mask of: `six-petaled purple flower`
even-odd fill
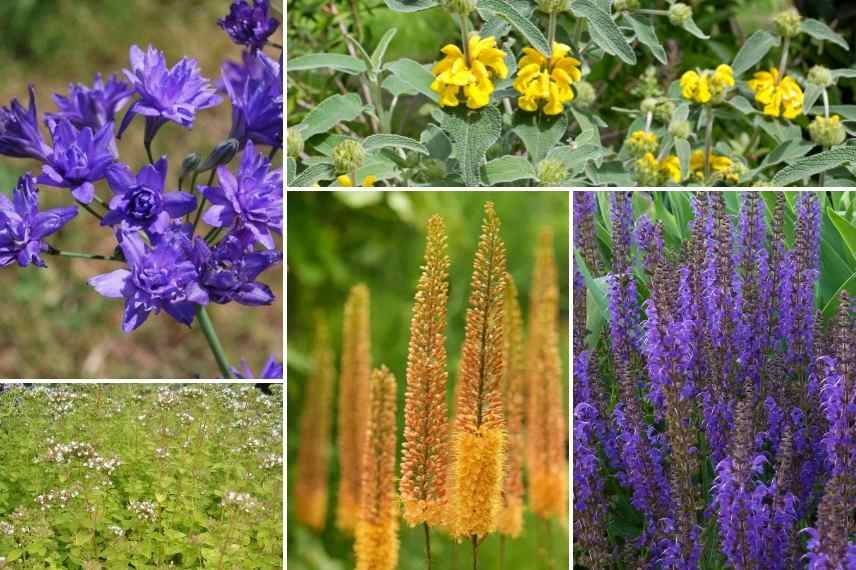
[[[232,103],[232,127],[230,136],[245,144],[248,140],[261,145],[266,145],[278,148],[282,147],[283,94],[282,65],[273,60],[260,52],[247,57],[255,57],[259,62],[255,66],[237,67],[238,73],[233,73],[233,69],[224,67],[222,78],[223,85]]]
[[[59,110],[55,113],[46,113],[47,118],[54,120],[66,119],[78,128],[90,127],[96,130],[108,123],[114,122],[115,115],[126,105],[133,95],[133,89],[126,83],[118,79],[115,75],[111,75],[105,83],[102,79],[101,74],[96,74],[94,82],[91,88],[83,84],[73,83],[69,86],[69,95],[55,94],[53,98]]]
[[[195,261],[201,272],[201,283],[208,293],[211,301],[222,304],[233,301],[246,305],[267,305],[273,302],[274,296],[270,288],[262,283],[256,282],[256,278],[270,266],[281,261],[282,256],[280,252],[268,250],[252,251],[252,245],[230,233],[212,249],[202,240],[197,239],[195,243]]]
[[[38,113],[35,101],[35,92],[33,86],[28,86],[29,104],[26,110],[16,98],[12,100],[9,107],[0,107],[0,155],[16,158],[29,158],[44,161],[51,151],[49,146],[44,142],[39,128]]]
[[[107,123],[95,132],[90,126],[79,130],[67,120],[62,119],[57,122],[48,121],[48,127],[52,135],[54,146],[43,167],[42,174],[38,179],[39,183],[55,187],[70,188],[75,199],[87,205],[92,201],[96,193],[94,183],[104,179],[108,169],[116,160],[118,156],[113,133],[113,123]]]
[[[229,14],[218,20],[218,24],[230,37],[236,44],[243,45],[252,50],[261,50],[265,45],[269,37],[275,32],[279,25],[278,21],[270,16],[270,0],[237,0],[231,4]]]

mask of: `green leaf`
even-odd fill
[[[439,97],[430,87],[434,80],[434,77],[431,72],[420,64],[410,59],[404,58],[387,64],[385,68],[395,75],[398,79],[411,88],[427,97],[435,103],[439,102]]]
[[[437,0],[385,0],[386,5],[394,11],[407,13],[420,11],[428,9],[438,5]]]
[[[329,68],[349,74],[354,75],[366,72],[367,68],[366,64],[361,60],[350,55],[330,53],[317,53],[296,57],[287,61],[286,65],[289,73],[293,71],[313,71],[319,68]]]
[[[354,120],[363,112],[364,107],[358,95],[354,93],[344,95],[340,94],[329,97],[308,113],[300,125],[301,131],[304,139],[308,139],[314,135],[328,131],[340,122]]]
[[[420,93],[410,85],[401,80],[398,76],[392,74],[388,74],[381,84],[381,87],[390,93],[395,97],[398,97],[402,95],[416,95]]]
[[[636,65],[636,54],[609,13],[604,10],[590,0],[575,0],[571,5],[571,9],[576,16],[584,18],[588,21],[590,33],[594,42],[605,52],[616,56],[629,65]]]
[[[628,21],[636,34],[637,39],[650,50],[653,56],[661,63],[666,64],[667,58],[665,50],[657,37],[655,28],[651,23],[649,18],[643,19],[625,12],[623,16],[626,21]]]
[[[522,141],[533,164],[539,163],[560,140],[567,131],[568,119],[566,114],[561,114],[554,117],[548,117],[538,112],[534,113],[518,110],[512,118],[513,131]]]
[[[523,157],[508,155],[487,162],[482,168],[482,178],[487,186],[492,186],[503,183],[507,183],[525,179],[535,179],[535,170],[532,164]]]
[[[856,225],[839,215],[832,207],[827,207],[827,214],[830,220],[837,230],[852,256],[856,261]]]
[[[480,0],[477,5],[480,14],[484,12],[490,12],[504,19],[519,32],[523,35],[531,46],[543,54],[547,54],[551,53],[551,48],[547,39],[541,31],[538,26],[518,12],[517,9],[505,0]]]
[[[784,186],[835,168],[843,164],[856,161],[856,147],[838,147],[795,161],[777,173],[772,180],[773,186]]]
[[[602,147],[597,145],[581,145],[577,146],[561,146],[553,148],[548,154],[548,158],[561,161],[568,169],[572,173],[579,171],[590,161],[595,160],[600,160],[608,154],[608,151]]]
[[[711,37],[704,33],[697,25],[694,21],[692,17],[691,17],[685,21],[682,26],[686,31],[700,39],[708,39]]]
[[[286,182],[288,186],[291,186],[294,179],[296,175],[297,165],[296,161],[293,157],[288,157],[286,163]]]
[[[830,105],[829,108],[830,115],[840,115],[844,120],[851,121],[856,121],[856,105]],[[811,109],[811,114],[820,115],[824,115],[824,109],[822,106],[818,106]]]
[[[419,142],[411,138],[395,134],[377,134],[371,135],[364,139],[363,146],[368,152],[390,147],[399,148],[403,148],[423,154],[428,155],[429,153],[428,149]]]
[[[375,49],[371,55],[371,59],[374,69],[379,72],[382,67],[383,59],[391,41],[397,33],[397,28],[390,28],[383,36]]]
[[[689,174],[689,168],[692,152],[690,143],[685,139],[675,139],[675,149],[680,163],[681,175],[682,180],[686,178]]]
[[[831,70],[832,77],[837,81],[838,79],[845,78],[852,79],[856,78],[856,69],[848,69],[843,69]]]
[[[597,279],[593,277],[584,260],[578,251],[574,250],[575,268],[582,274],[586,284],[587,294],[588,300],[594,302],[587,302],[588,308],[587,328],[591,331],[591,335],[588,341],[588,346],[593,349],[597,344],[604,322],[608,317],[608,304],[604,285],[606,280],[603,278]]]
[[[747,115],[753,114],[758,112],[756,108],[744,97],[740,95],[736,95],[727,101],[730,105],[740,112]]]
[[[761,163],[760,168],[763,168],[784,162],[788,162],[803,157],[811,151],[815,145],[800,139],[792,139],[784,142],[779,145],[768,154]]]
[[[737,54],[734,59],[731,66],[735,76],[741,75],[760,62],[773,47],[777,47],[780,43],[780,38],[760,29],[752,34]]]
[[[328,164],[317,164],[308,167],[290,182],[290,187],[296,188],[305,187],[309,187],[318,182],[325,180],[331,180],[335,178],[335,172],[332,165]]]
[[[430,156],[435,159],[441,160],[445,160],[451,155],[452,149],[452,145],[450,140],[443,130],[433,124],[429,124],[420,135],[420,141],[429,151]]]
[[[800,30],[813,38],[822,41],[828,41],[837,45],[849,51],[849,45],[842,36],[831,29],[828,25],[821,21],[814,19],[803,19],[800,25]]]
[[[443,117],[441,126],[449,135],[453,142],[454,157],[458,160],[466,186],[477,186],[481,184],[480,176],[481,166],[484,161],[487,150],[500,138],[502,124],[501,113],[496,107],[490,106],[476,111],[457,109],[442,112]]]
[[[808,113],[823,93],[823,88],[813,83],[808,83],[804,96],[803,113]]]

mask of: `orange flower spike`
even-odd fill
[[[498,522],[498,531],[513,538],[519,536],[522,529],[523,499],[524,491],[522,469],[525,447],[523,432],[525,365],[523,330],[523,320],[518,299],[518,291],[510,274],[506,274],[504,346],[504,359],[506,367],[503,377],[503,401],[506,419],[508,438],[503,489],[503,503]]]
[[[500,223],[492,203],[486,203],[481,235],[475,257],[462,353],[455,421],[452,439],[453,460],[452,469],[452,528],[457,536],[483,536],[495,530],[501,499],[502,482],[505,463],[505,423],[502,409],[503,341],[505,289],[505,249],[499,233]]]
[[[367,425],[364,433],[362,494],[360,512],[356,528],[355,554],[356,558],[356,570],[392,570],[397,567],[399,546],[397,497],[395,490],[396,448],[396,380],[386,367],[372,371],[370,383],[370,408]]]
[[[306,393],[305,410],[300,418],[299,445],[294,498],[296,502],[296,517],[300,522],[316,530],[322,530],[325,526],[327,498],[328,452],[331,428],[331,414],[333,382],[333,356],[326,324],[319,316],[316,322],[312,375],[305,385]]]
[[[553,234],[548,228],[541,232],[537,249],[532,289],[530,295],[530,323],[527,352],[527,367],[529,378],[529,394],[527,416],[527,460],[529,476],[530,508],[536,514],[544,518],[555,517],[565,521],[567,515],[567,490],[568,470],[566,450],[567,431],[564,410],[564,397],[561,376],[561,361],[559,349],[558,314],[559,308],[557,271],[553,251]]]
[[[353,532],[359,512],[360,489],[362,474],[362,440],[368,413],[368,386],[371,367],[369,306],[370,302],[369,290],[363,283],[352,287],[345,305],[343,324],[343,335],[340,374],[338,412],[338,443],[341,475],[339,485],[337,517],[337,526],[348,534]]]
[[[405,519],[411,527],[424,523],[434,526],[442,522],[446,499],[447,443],[449,430],[446,400],[447,368],[446,338],[449,264],[445,226],[441,217],[436,215],[430,218],[427,225],[427,240],[424,265],[417,285],[410,328],[405,399],[405,421],[400,488]]]

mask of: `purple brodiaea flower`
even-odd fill
[[[269,0],[254,0],[250,3],[246,0],[236,0],[231,5],[229,14],[218,20],[218,24],[230,37],[236,44],[245,46],[252,50],[258,50],[264,47],[270,35],[274,34],[280,23],[269,15],[270,5]]]
[[[214,205],[205,212],[202,219],[211,226],[220,227],[235,225],[235,230],[242,239],[248,234],[268,249],[274,249],[275,245],[271,231],[282,233],[282,210],[283,206],[282,169],[271,170],[270,161],[256,151],[255,146],[250,142],[246,145],[237,174],[232,174],[224,165],[218,168],[217,173],[220,185],[202,188],[203,195]]]
[[[111,75],[105,84],[100,74],[96,74],[92,87],[77,83],[70,84],[68,96],[56,93],[53,98],[59,110],[55,113],[48,113],[47,118],[54,120],[66,119],[78,128],[90,127],[96,130],[113,121],[116,113],[126,105],[133,95],[133,89],[126,83],[118,79],[115,75]]]
[[[244,360],[241,361],[241,370],[231,367],[231,373],[238,379],[282,379],[284,374],[284,369],[282,361],[277,361],[275,355],[271,355],[257,376],[249,367]]]
[[[234,301],[249,306],[266,305],[272,303],[274,295],[268,286],[254,281],[262,272],[281,260],[282,255],[279,251],[265,250],[257,253],[251,250],[252,245],[230,233],[211,250],[203,240],[195,240],[195,264],[200,268],[202,285],[207,291],[211,301],[222,304]]]
[[[165,193],[164,188],[167,171],[167,159],[163,157],[153,165],[145,165],[137,175],[133,174],[127,165],[120,163],[114,165],[107,171],[107,179],[115,196],[110,200],[109,209],[100,224],[114,226],[121,223],[121,229],[128,232],[144,230],[151,236],[163,234],[173,218],[178,218],[196,209],[196,198],[189,193],[178,191]]]
[[[249,139],[256,144],[267,145],[277,148],[282,147],[283,137],[282,123],[283,109],[282,66],[259,51],[254,57],[260,62],[254,66],[246,65],[244,74],[234,74],[224,66],[222,74],[223,85],[232,103],[232,125],[230,137],[239,140],[243,146]]]
[[[43,239],[56,232],[78,214],[75,206],[51,209],[42,212],[38,211],[39,199],[34,178],[28,173],[20,178],[10,201],[5,194],[0,193],[0,267],[8,265],[15,261],[23,268],[31,263],[40,267],[46,267],[39,253],[50,249]]]
[[[113,123],[108,123],[96,131],[89,127],[78,130],[67,120],[63,119],[56,122],[48,120],[48,126],[53,138],[54,148],[47,158],[38,182],[50,186],[71,189],[74,197],[81,202],[87,204],[92,201],[95,195],[94,183],[104,178],[109,166],[115,162],[118,156],[113,134]]]
[[[197,268],[189,256],[189,238],[183,234],[172,239],[162,239],[152,248],[147,248],[139,234],[130,233],[123,236],[120,245],[129,267],[93,277],[89,282],[102,296],[125,299],[123,331],[129,333],[145,322],[151,312],[165,311],[178,321],[189,326],[193,322],[197,304],[208,304],[208,295],[199,283],[199,274]]]
[[[123,71],[139,97],[128,110],[121,124],[118,135],[120,137],[137,113],[146,117],[146,127],[145,140],[148,144],[154,137],[159,128],[170,121],[191,129],[197,111],[218,105],[221,101],[213,85],[201,75],[199,64],[195,59],[183,58],[170,69],[167,68],[165,54],[150,45],[145,53],[135,45],[130,47],[130,59],[131,69]]]
[[[45,143],[39,130],[38,114],[36,105],[34,88],[29,85],[29,104],[26,110],[16,98],[12,100],[9,107],[0,107],[0,155],[16,158],[32,158],[44,162],[51,149]]]

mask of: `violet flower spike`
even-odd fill
[[[246,67],[246,74],[235,74],[228,72],[224,64],[222,75],[222,83],[232,103],[232,127],[229,137],[238,139],[243,147],[248,140],[261,145],[268,145],[275,148],[281,148],[283,143],[283,99],[282,66],[259,51],[254,57],[260,62],[254,68]]]
[[[77,207],[73,206],[39,211],[39,197],[34,178],[28,173],[18,179],[17,187],[13,190],[11,200],[4,194],[0,192],[0,267],[6,266],[16,261],[22,268],[32,264],[43,268],[47,266],[39,254],[50,249],[44,239],[59,230],[78,214]]]
[[[125,299],[125,308],[123,320],[123,331],[128,334],[143,324],[151,312],[159,313],[162,309],[178,321],[189,326],[195,317],[196,306],[209,303],[208,293],[199,285],[198,270],[189,257],[189,241],[182,247],[181,238],[160,240],[153,249],[147,248],[139,234],[130,233],[124,235],[120,241],[120,246],[128,263],[128,269],[120,269],[94,277],[88,281],[102,296]]]
[[[99,72],[95,77],[92,87],[77,83],[70,84],[68,96],[57,94],[52,96],[59,110],[55,113],[46,113],[47,118],[57,121],[61,119],[66,119],[78,128],[91,127],[94,131],[113,121],[116,113],[124,107],[131,99],[134,91],[129,85],[112,75],[104,82]]]
[[[217,170],[219,186],[202,186],[201,190],[203,194],[213,205],[203,214],[203,220],[208,224],[215,227],[226,227],[234,225],[238,235],[243,239],[245,235],[249,235],[267,249],[275,249],[275,244],[271,231],[282,234],[282,212],[283,204],[282,169],[271,170],[270,161],[257,151],[252,142],[248,142],[243,153],[240,165],[235,175],[224,166],[220,166]]]
[[[95,196],[94,183],[105,177],[109,166],[117,160],[118,154],[113,133],[113,123],[108,123],[96,131],[89,127],[78,130],[68,120],[62,119],[58,121],[48,120],[48,127],[52,135],[54,146],[43,167],[38,182],[48,186],[71,189],[75,199],[85,204],[90,203]]]
[[[224,30],[236,44],[245,46],[251,50],[261,50],[265,45],[269,37],[275,32],[279,25],[278,21],[270,16],[270,0],[237,0],[231,3],[229,14],[218,20],[218,26]]]
[[[31,84],[28,88],[29,96],[29,103],[26,110],[15,97],[8,107],[0,107],[0,155],[16,158],[30,158],[44,162],[51,151],[50,147],[44,142],[39,127],[38,113],[35,100],[35,90]]]
[[[167,173],[167,159],[163,157],[153,165],[145,165],[137,175],[133,174],[128,166],[122,163],[113,164],[107,171],[107,180],[115,196],[110,200],[109,209],[102,220],[100,225],[111,226],[119,225],[123,232],[145,231],[151,238],[164,233],[172,219],[179,218],[193,211],[196,207],[196,197],[184,191],[164,192]]]
[[[241,363],[241,369],[232,367],[231,371],[235,378],[240,379],[282,379],[284,375],[284,367],[282,361],[277,361],[274,355],[271,354],[257,376],[242,358]]]

